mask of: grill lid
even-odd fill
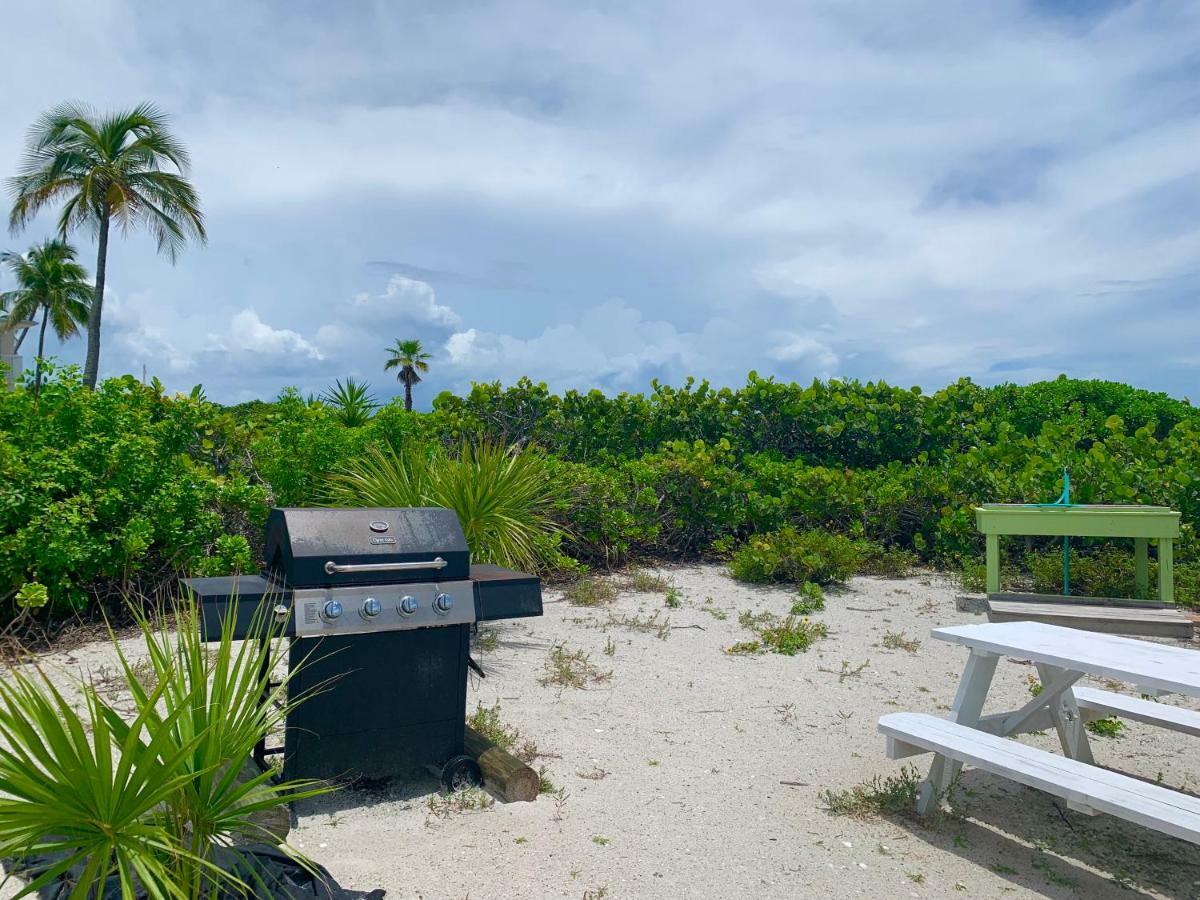
[[[281,576],[291,588],[418,581],[444,581],[469,578],[469,553],[465,537],[454,511],[441,508],[276,508],[271,510],[266,527],[265,557],[269,569]]]

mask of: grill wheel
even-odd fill
[[[484,778],[480,767],[475,759],[467,755],[458,755],[446,762],[442,769],[441,776],[442,784],[446,791],[453,793],[458,793],[473,787],[482,787]]]

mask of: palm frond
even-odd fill
[[[327,502],[334,506],[435,506],[455,510],[475,561],[538,570],[554,560],[562,531],[552,518],[552,507],[556,499],[543,455],[533,446],[518,448],[486,443],[478,445],[462,444],[455,456],[413,448],[400,452],[375,448],[331,475],[327,483]]]

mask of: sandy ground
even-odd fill
[[[887,761],[877,717],[894,710],[947,711],[966,652],[928,637],[933,626],[979,621],[978,598],[965,597],[950,580],[932,574],[901,580],[860,578],[829,598],[827,611],[812,617],[827,624],[831,633],[803,655],[730,656],[723,649],[751,636],[737,621],[741,610],[786,613],[794,598],[790,591],[738,585],[714,565],[659,570],[677,586],[683,605],[667,610],[662,595],[623,590],[610,606],[578,609],[548,590],[545,617],[491,625],[495,646],[475,649],[489,677],[472,679],[468,706],[501,704],[502,718],[537,743],[559,795],[471,810],[431,810],[436,783],[394,784],[383,792],[344,792],[301,807],[291,839],[351,889],[386,888],[388,898],[972,897],[1200,897],[1200,856],[1192,846],[1110,817],[1082,817],[1045,795],[968,768],[953,814],[928,825],[904,817],[863,821],[830,815],[818,794],[900,771],[902,763]],[[1190,791],[1200,788],[1200,740],[1130,723],[1121,738],[1091,738],[1098,762]],[[581,689],[541,684],[552,646],[583,650],[608,679]],[[1003,659],[989,699],[989,709],[1015,708],[1028,699],[1032,665]],[[111,651],[97,643],[54,659],[76,670],[104,667]],[[921,641],[913,652],[880,646],[889,630]],[[629,625],[656,614],[670,629],[640,630]],[[1022,739],[1057,751],[1053,734]],[[929,757],[911,760],[924,770]]]

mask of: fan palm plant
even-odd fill
[[[405,387],[405,410],[412,411],[412,387],[422,380],[419,374],[429,371],[428,361],[431,357],[423,348],[420,341],[415,339],[401,340],[397,339],[392,346],[385,351],[390,355],[385,365],[385,371],[397,368],[397,378]]]
[[[15,290],[0,293],[0,310],[7,314],[5,321],[12,326],[41,316],[37,355],[35,362],[35,392],[40,391],[45,339],[48,325],[61,342],[75,336],[87,319],[92,296],[92,286],[88,283],[86,270],[76,260],[76,251],[63,240],[50,239],[23,254],[8,252],[0,253],[0,263],[9,268],[18,286]]]
[[[455,458],[442,451],[372,449],[363,457],[348,464],[330,477],[327,492],[331,506],[437,506],[454,510],[463,528],[473,559],[517,568],[539,569],[557,558],[561,528],[553,521],[552,510],[557,499],[542,453],[532,446],[507,448],[499,444],[486,443],[476,446],[463,444]]]
[[[334,409],[341,424],[348,427],[358,427],[370,421],[373,411],[378,408],[379,404],[374,396],[370,394],[370,386],[366,383],[361,384],[348,377],[345,383],[337,379],[334,387],[326,390],[319,398]]]
[[[189,239],[207,240],[197,193],[186,177],[190,162],[186,150],[170,131],[168,118],[152,104],[144,103],[128,110],[100,116],[86,105],[67,103],[50,109],[31,127],[19,173],[9,181],[13,199],[9,226],[15,231],[25,226],[42,208],[61,202],[57,229],[64,238],[73,229],[86,228],[97,235],[97,260],[92,304],[89,311],[84,381],[94,389],[98,373],[101,327],[110,227],[114,222],[125,232],[134,227],[145,227],[172,262]]]
[[[0,682],[0,738],[8,751],[0,755],[0,856],[26,859],[35,854],[42,861],[24,870],[28,880],[19,897],[56,883],[69,885],[71,898],[101,896],[100,887],[118,888],[123,897],[199,898],[224,888],[254,896],[254,890],[214,862],[214,852],[240,836],[257,837],[264,832],[252,817],[255,813],[329,790],[324,784],[309,782],[274,783],[267,772],[247,778],[241,769],[259,739],[281,724],[295,701],[288,699],[286,687],[270,680],[283,651],[264,609],[251,628],[252,639],[234,642],[231,614],[214,649],[202,642],[195,603],[183,602],[174,607],[174,628],[160,628],[137,612],[153,678],[142,678],[113,635],[135,713],[129,722],[89,684],[81,686],[84,702],[81,714],[40,670],[27,674],[15,669]],[[313,866],[295,851],[287,850],[301,865]]]

